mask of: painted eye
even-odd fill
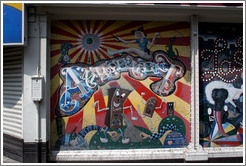
[[[123,93],[121,96],[122,98],[125,97],[126,93]]]
[[[120,96],[120,95],[118,90],[116,93],[117,98],[118,97]]]

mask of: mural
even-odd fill
[[[243,146],[243,37],[242,39],[243,29],[241,24],[215,24],[202,23],[199,27],[200,36],[199,40],[200,60],[200,144],[204,147],[213,147],[236,146]]]
[[[125,149],[148,148],[179,148],[187,146],[190,141],[190,32],[189,23],[181,22],[159,22],[137,21],[70,21],[65,20],[52,22],[51,31],[51,146],[53,150],[85,150]]]

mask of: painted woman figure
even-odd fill
[[[108,50],[109,55],[112,56],[118,54],[120,54],[124,52],[128,53],[132,53],[136,54],[140,57],[146,60],[151,60],[152,58],[152,56],[150,51],[147,47],[148,45],[148,43],[151,47],[154,43],[157,35],[160,35],[160,33],[155,33],[155,35],[152,41],[153,42],[149,42],[147,38],[146,37],[146,33],[144,31],[143,27],[141,27],[136,30],[132,30],[131,33],[135,35],[135,40],[127,41],[124,40],[119,37],[115,36],[114,36],[117,41],[120,41],[124,43],[125,44],[137,43],[140,48],[140,49],[132,47],[124,49],[123,49],[116,51],[112,51]]]
[[[243,92],[243,86],[242,84],[241,89],[237,88],[234,87],[233,84],[227,83],[220,81],[213,81],[208,84],[205,89],[205,92],[208,102],[214,105],[214,116],[216,123],[218,127],[218,131],[221,135],[226,136],[228,136],[223,129],[222,124],[222,111],[224,107],[225,103],[229,103],[233,105],[238,113],[240,111],[233,100],[238,100]],[[243,73],[241,73],[241,77],[243,78]]]

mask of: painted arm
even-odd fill
[[[99,106],[99,101],[96,101],[92,106],[94,109],[97,103],[98,103],[97,113],[98,112],[109,110],[108,106],[107,108],[100,109]]]
[[[143,91],[141,94],[141,101],[144,105],[145,104],[147,103],[143,101],[143,95],[145,95],[145,93]]]
[[[159,107],[155,107],[155,109],[161,109],[162,108],[162,104],[165,103],[165,99],[162,99],[161,103]]]
[[[160,34],[158,31],[157,34],[156,32],[153,38],[151,44],[149,41],[148,43],[152,46],[154,43],[157,36],[157,35],[161,35]]]
[[[113,36],[115,39],[115,40],[119,42],[119,41],[124,43],[125,44],[135,43],[136,41],[137,40],[126,41],[117,36],[113,35]]]

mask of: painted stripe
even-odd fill
[[[114,21],[108,21],[102,26],[104,27],[102,27],[98,30],[98,34],[100,34],[101,33],[113,24],[116,22]]]
[[[51,78],[51,87],[50,94],[51,96],[54,95],[60,85],[61,81],[61,80],[58,74],[56,74],[55,77],[54,76],[52,80]]]
[[[119,46],[110,44],[103,43],[102,45],[107,47],[116,49],[117,50],[128,48],[128,47]]]
[[[191,61],[190,57],[179,56],[178,59],[182,61],[184,64],[186,68],[186,70],[189,70],[190,72],[191,68],[190,69],[191,65]]]
[[[239,141],[213,141],[213,143],[218,144],[222,146],[228,145],[233,146],[237,146],[241,145],[241,142]]]
[[[82,128],[84,128],[91,125],[96,125],[96,120],[94,108],[92,106],[94,103],[94,97],[92,96],[90,100],[88,102],[83,109],[84,114],[83,115],[83,120],[84,118]],[[93,135],[93,133],[89,132],[89,134],[87,134],[85,138],[86,142],[89,142],[91,139]]]
[[[144,31],[148,34],[149,33],[161,32],[166,31],[171,31],[184,29],[188,29],[190,26],[189,22],[176,22],[174,23],[169,25],[159,26],[161,27],[151,28]]]
[[[69,119],[68,119],[66,127],[65,132],[66,133],[72,132],[75,128],[77,125],[77,129],[75,131],[77,134],[80,130],[81,132],[82,126],[82,122],[83,122],[85,118],[84,117],[84,109],[81,110],[76,114],[72,116],[69,116]],[[78,125],[78,121],[79,122],[81,118],[83,119],[81,121]]]
[[[88,32],[90,33],[91,24],[90,20],[86,20],[85,23],[86,27]]]
[[[57,27],[53,25],[51,25],[51,33],[56,34],[57,34],[70,37],[72,38],[76,38],[77,40],[78,36],[71,33],[67,31]]]
[[[79,41],[75,40],[66,40],[62,39],[64,40],[56,39],[51,39],[50,42],[50,44],[59,44],[60,46],[63,42],[72,43],[70,44],[74,43],[77,43]]]
[[[56,105],[58,101],[58,87],[52,96],[51,94],[51,96],[50,101],[51,99],[50,106],[51,112],[50,110],[51,113],[50,122],[52,122],[55,116],[55,111]]]
[[[174,41],[173,46],[190,46],[190,37],[188,36],[186,37],[176,37],[175,42]],[[155,40],[155,44],[161,44],[170,45],[171,44],[170,39],[172,38],[158,38]],[[149,38],[148,40],[150,41],[153,40]]]
[[[22,12],[23,8],[22,10],[23,4],[21,3],[2,3],[5,5],[10,6],[16,9],[17,9]]]
[[[107,108],[106,107],[106,106],[105,102],[101,88],[100,87],[96,93],[95,91],[94,98],[95,102],[98,101],[99,101],[99,102],[96,106],[95,108],[96,124],[98,126],[105,127],[107,126],[103,123],[105,122],[106,111],[98,112],[98,105],[99,103],[99,109]]]
[[[51,57],[55,56],[61,53],[60,49],[55,50],[51,51]]]
[[[96,20],[94,24],[93,31],[94,34],[98,28],[99,24],[100,26],[101,21],[97,20]]]
[[[98,50],[101,54],[101,56],[102,56],[107,60],[111,58],[107,55],[106,54],[107,49],[106,51],[106,49],[102,47],[102,48]],[[103,50],[103,51],[102,52],[102,50]],[[106,52],[103,52],[104,51]]]
[[[80,31],[74,24],[71,20],[64,20],[61,22],[65,25],[66,25],[75,32],[79,34],[82,33]]]
[[[121,26],[120,27],[108,32],[102,36],[107,36],[120,32],[127,30],[129,30],[130,33],[132,31],[129,29],[132,29],[136,27],[141,26],[146,23],[149,23],[146,21],[132,21],[134,22],[130,22],[125,25]]]

